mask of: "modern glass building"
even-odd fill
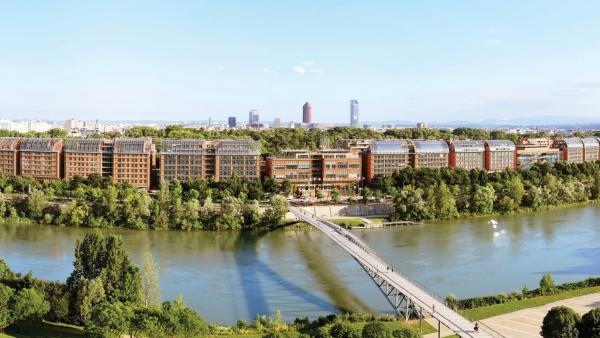
[[[411,140],[409,143],[409,147],[412,151],[412,164],[415,168],[422,167],[434,168],[449,167],[449,148],[447,143],[442,140]]]
[[[409,149],[408,142],[403,140],[378,140],[370,142],[369,150],[366,152],[365,169],[365,175],[367,182],[371,182],[375,176],[384,177],[390,176],[397,170],[410,165],[409,154]]]
[[[485,169],[485,149],[484,142],[480,140],[453,140],[449,142],[450,152],[450,166],[453,167],[468,169]]]
[[[350,101],[350,125],[353,127],[358,127],[359,123],[359,105],[358,100],[354,99],[353,99],[351,100]]]

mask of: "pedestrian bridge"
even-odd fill
[[[461,337],[504,337],[481,323],[477,332],[474,324],[447,306],[444,300],[427,289],[422,285],[406,276],[382,259],[362,241],[349,231],[331,222],[317,217],[300,208],[290,206],[289,211],[299,219],[312,225],[320,230],[354,258],[367,273],[382,293],[397,314],[407,319],[413,318],[421,320],[425,317],[431,317],[436,319],[438,324],[438,335],[442,324]]]

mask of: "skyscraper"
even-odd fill
[[[350,123],[352,127],[358,127],[359,119],[359,105],[358,100],[354,99],[353,99],[351,100],[350,101]]]
[[[258,110],[251,110],[249,113],[249,124],[250,126],[255,125],[259,123],[259,114]]]
[[[303,106],[303,117],[302,121],[304,124],[308,124],[312,123],[312,107],[310,103],[306,102]]]
[[[234,116],[230,117],[228,117],[228,126],[231,128],[235,128],[237,124],[236,117]]]
[[[281,126],[281,119],[279,117],[275,117],[274,120],[274,126],[272,127],[276,128],[280,128]]]

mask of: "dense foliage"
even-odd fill
[[[454,218],[463,215],[485,215],[495,213],[510,213],[525,209],[537,210],[546,207],[587,202],[600,199],[600,162],[575,163],[560,162],[555,164],[538,164],[528,169],[512,170],[490,173],[480,170],[466,170],[458,168],[405,168],[397,171],[390,177],[375,177],[372,188],[391,196],[394,200],[395,212],[391,215],[391,219],[417,221]]]
[[[579,337],[584,338],[600,338],[600,308],[596,308],[591,310],[587,313],[583,315],[579,324],[578,329],[579,333]]]
[[[545,338],[567,338],[578,337],[578,326],[580,321],[580,317],[576,312],[569,308],[564,306],[557,306],[559,307],[554,307],[548,312],[544,318],[540,334]]]
[[[204,229],[212,230],[253,229],[261,227],[277,227],[287,211],[287,201],[279,193],[289,193],[290,187],[289,182],[277,183],[271,180],[260,182],[251,181],[235,178],[220,182],[200,180],[183,182],[175,181],[163,183],[157,193],[153,194],[126,184],[111,184],[108,179],[96,175],[92,175],[85,179],[77,177],[69,180],[37,181],[33,179],[19,176],[12,177],[0,176],[0,189],[5,195],[0,197],[0,218],[7,219],[23,217],[47,224],[98,227],[124,227],[138,229],[179,229],[183,230]]]

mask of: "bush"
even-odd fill
[[[377,321],[373,321],[368,323],[363,327],[362,334],[362,338],[389,338],[393,337],[390,329],[381,322]]]
[[[551,274],[549,273],[548,273],[544,275],[543,276],[540,281],[540,289],[547,291],[551,290],[555,288],[555,283],[553,278]]]
[[[360,332],[353,327],[348,323],[344,322],[338,322],[331,327],[329,331],[330,336],[334,338],[358,338],[361,336]]]
[[[582,317],[578,328],[579,332],[579,338],[600,338],[600,308],[596,308],[591,310]]]
[[[556,307],[553,307],[546,315],[543,320],[542,329],[540,333],[544,338],[572,338],[578,336],[578,327],[580,320],[580,316],[571,309],[564,306],[560,306]]]
[[[407,327],[405,327],[394,330],[392,334],[394,338],[420,338],[421,336],[419,333],[412,329]]]

